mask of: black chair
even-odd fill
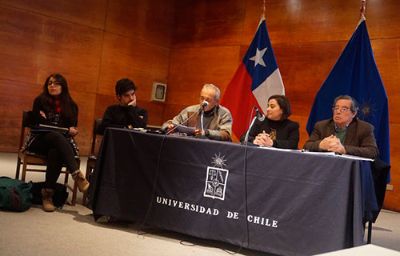
[[[22,123],[20,135],[19,148],[16,170],[15,178],[20,180],[20,171],[22,166],[21,180],[25,181],[27,172],[40,172],[45,173],[47,164],[46,157],[41,155],[36,154],[27,150],[22,149],[23,144],[26,137],[29,132],[32,118],[32,111],[23,111],[22,119]],[[69,173],[64,166],[61,172],[64,176],[64,184],[68,189],[72,191],[71,205],[75,205],[77,196],[77,185],[75,181],[72,186],[68,184],[69,177]],[[80,165],[80,160],[78,156],[76,159],[79,167]]]
[[[91,176],[95,168],[97,159],[98,147],[100,144],[102,138],[102,134],[100,133],[99,132],[99,127],[102,122],[102,120],[103,119],[99,118],[94,120],[92,132],[92,138],[90,155],[88,157],[86,168],[86,179],[90,181]],[[83,194],[82,204],[85,205],[87,204],[87,199],[88,195],[87,192]]]

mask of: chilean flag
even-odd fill
[[[261,18],[257,31],[242,61],[232,79],[228,85],[220,103],[231,111],[233,118],[233,132],[236,139],[243,135],[246,131],[252,119],[253,110],[256,105],[263,113],[266,113],[268,101],[269,97],[276,94],[283,95],[285,94],[284,86],[273,51],[268,34],[266,25],[265,18]]]

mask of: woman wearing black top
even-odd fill
[[[299,140],[299,124],[288,119],[291,113],[290,104],[286,96],[280,95],[273,95],[268,100],[268,107],[266,113],[266,118],[262,121],[256,120],[249,133],[248,142],[261,146],[291,149],[297,149]]]
[[[77,182],[78,187],[81,192],[87,191],[89,184],[80,170],[75,159],[77,153],[77,149],[73,141],[73,137],[78,134],[77,126],[78,116],[78,107],[69,94],[67,81],[61,74],[52,74],[47,78],[43,87],[43,92],[34,100],[33,107],[33,116],[31,133],[25,148],[30,151],[47,156],[47,164],[45,185],[41,192],[42,192],[43,209],[50,212],[55,210],[52,200],[55,186],[63,165],[65,165],[67,169],[72,175],[73,179]],[[53,129],[43,128],[39,126],[41,124],[66,128],[64,133]]]

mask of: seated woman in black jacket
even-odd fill
[[[256,119],[254,124],[249,133],[248,142],[252,143],[259,146],[289,149],[297,149],[299,140],[299,124],[288,119],[291,113],[290,104],[287,97],[280,95],[273,95],[268,100],[268,107],[266,113],[266,118],[262,121]],[[244,136],[242,136],[242,141],[244,140]]]
[[[86,192],[89,186],[89,182],[85,178],[83,174],[78,168],[78,164],[75,158],[77,154],[77,148],[72,138],[77,135],[78,107],[70,95],[66,79],[61,74],[52,74],[46,80],[43,87],[43,91],[39,96],[35,98],[32,111],[33,115],[33,122],[30,135],[24,147],[28,150],[47,157],[47,167],[46,172],[45,185],[41,192],[42,194],[43,209],[49,212],[54,211],[55,207],[52,201],[55,186],[63,165],[65,165],[67,169],[72,175],[73,179],[77,182],[78,187],[81,192]],[[64,128],[65,132],[61,132],[56,129],[44,128],[39,126],[40,124],[44,125]]]

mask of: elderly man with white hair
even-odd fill
[[[167,130],[169,134],[175,131],[180,131],[180,126],[193,127],[193,135],[199,137],[205,137],[214,140],[229,141],[231,140],[232,126],[232,117],[230,111],[226,108],[220,105],[219,106],[220,95],[220,91],[218,87],[212,84],[205,84],[200,93],[199,104],[194,105],[187,107],[171,120],[168,121],[163,124],[163,128]]]

